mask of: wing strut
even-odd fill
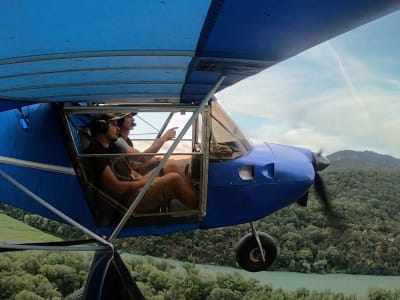
[[[94,243],[96,241],[93,239],[84,239],[82,240],[61,241],[49,242],[28,243],[16,244],[12,244],[0,245],[0,252],[8,252],[24,250],[42,250],[63,251],[93,251],[106,250],[109,248],[105,246],[80,246],[84,244]]]
[[[156,137],[156,139],[160,138],[164,132],[169,123],[172,118],[174,114],[172,111],[168,116],[164,123],[162,127],[159,131]]]
[[[30,190],[0,169],[0,176],[4,178],[14,186],[24,193],[43,206],[73,226],[74,226],[90,236],[97,241],[104,245],[110,247],[108,248],[114,249],[114,246],[106,240],[101,237],[66,215],[62,212],[53,206],[48,203]],[[20,247],[19,249],[28,249],[32,249],[32,245],[27,244],[25,248],[23,244],[19,245],[14,245]],[[46,246],[42,245],[43,249],[39,244],[34,247],[37,249],[42,249],[49,250],[50,246]]]
[[[195,120],[203,108],[208,102],[213,95],[215,93],[226,77],[224,73],[220,77],[214,86],[201,101],[196,109],[181,131],[168,150],[163,158],[154,170],[148,179],[146,183],[134,200],[111,235],[108,240],[111,244],[116,239],[118,235],[141,200],[155,178],[160,171],[184,136],[194,120]]]

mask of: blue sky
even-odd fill
[[[245,133],[254,140],[301,146],[317,151],[322,149],[325,154],[345,149],[360,150],[370,150],[400,158],[400,22],[400,11],[367,24],[308,50],[243,81],[217,94],[217,98]]]

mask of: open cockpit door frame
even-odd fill
[[[191,156],[191,160],[192,172],[194,169],[193,163],[196,162],[196,184],[198,185],[199,201],[199,205],[196,210],[165,211],[146,213],[139,213],[131,212],[127,218],[131,221],[128,226],[135,226],[135,219],[140,219],[137,225],[147,224],[151,225],[153,220],[157,224],[169,224],[169,222],[178,222],[186,219],[190,222],[198,222],[205,216],[207,200],[208,164],[209,140],[211,128],[210,127],[210,109],[207,104],[201,107],[190,105],[146,103],[145,104],[125,105],[109,105],[105,104],[88,106],[66,105],[62,106],[60,110],[67,136],[69,148],[76,172],[84,189],[92,188],[102,195],[102,198],[111,203],[112,207],[119,210],[122,216],[130,209],[119,205],[117,200],[107,195],[96,187],[89,179],[83,162],[91,158],[100,155],[94,154],[84,154],[82,151],[82,135],[90,135],[87,128],[83,128],[73,121],[74,117],[71,115],[80,115],[89,119],[92,114],[111,113],[123,113],[136,112],[142,115],[149,112],[170,112],[158,135],[162,134],[171,118],[173,113],[188,113],[192,115],[166,153],[149,153],[149,155],[156,155],[162,157],[161,161],[154,170],[154,174],[159,174],[159,172],[169,158],[183,156]],[[191,126],[192,127],[191,140],[191,153],[187,152],[185,153],[173,152],[178,144],[183,140],[184,136]],[[150,185],[144,187],[133,202],[135,208],[147,190],[149,189]],[[138,154],[122,154],[129,158]],[[150,177],[149,182],[155,179]],[[120,153],[115,155],[121,157]],[[142,222],[147,219],[149,222]]]

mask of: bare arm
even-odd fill
[[[160,138],[155,140],[151,146],[144,151],[144,153],[155,153],[159,151],[159,150],[163,145],[166,141],[171,140],[176,137],[176,129],[179,127],[175,127],[168,129]]]
[[[138,173],[132,170],[132,174],[136,180],[134,181],[122,181],[117,178],[109,166],[106,166],[101,174],[101,184],[104,190],[112,195],[117,196],[121,196],[137,192],[141,188],[146,184],[147,178],[143,177]]]
[[[157,153],[166,141],[171,140],[176,137],[176,129],[179,127],[173,127],[168,130],[159,138],[154,141],[150,147],[143,151],[143,153]],[[128,147],[126,151],[128,153],[132,153],[137,154],[141,153],[140,151],[133,147]],[[149,160],[152,156],[143,156],[141,157],[135,157],[135,161],[136,160],[144,162]]]

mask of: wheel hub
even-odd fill
[[[249,257],[252,262],[262,262],[262,255],[259,248],[255,248],[251,250],[249,254]],[[266,255],[266,253],[265,249],[262,249],[265,258]]]

